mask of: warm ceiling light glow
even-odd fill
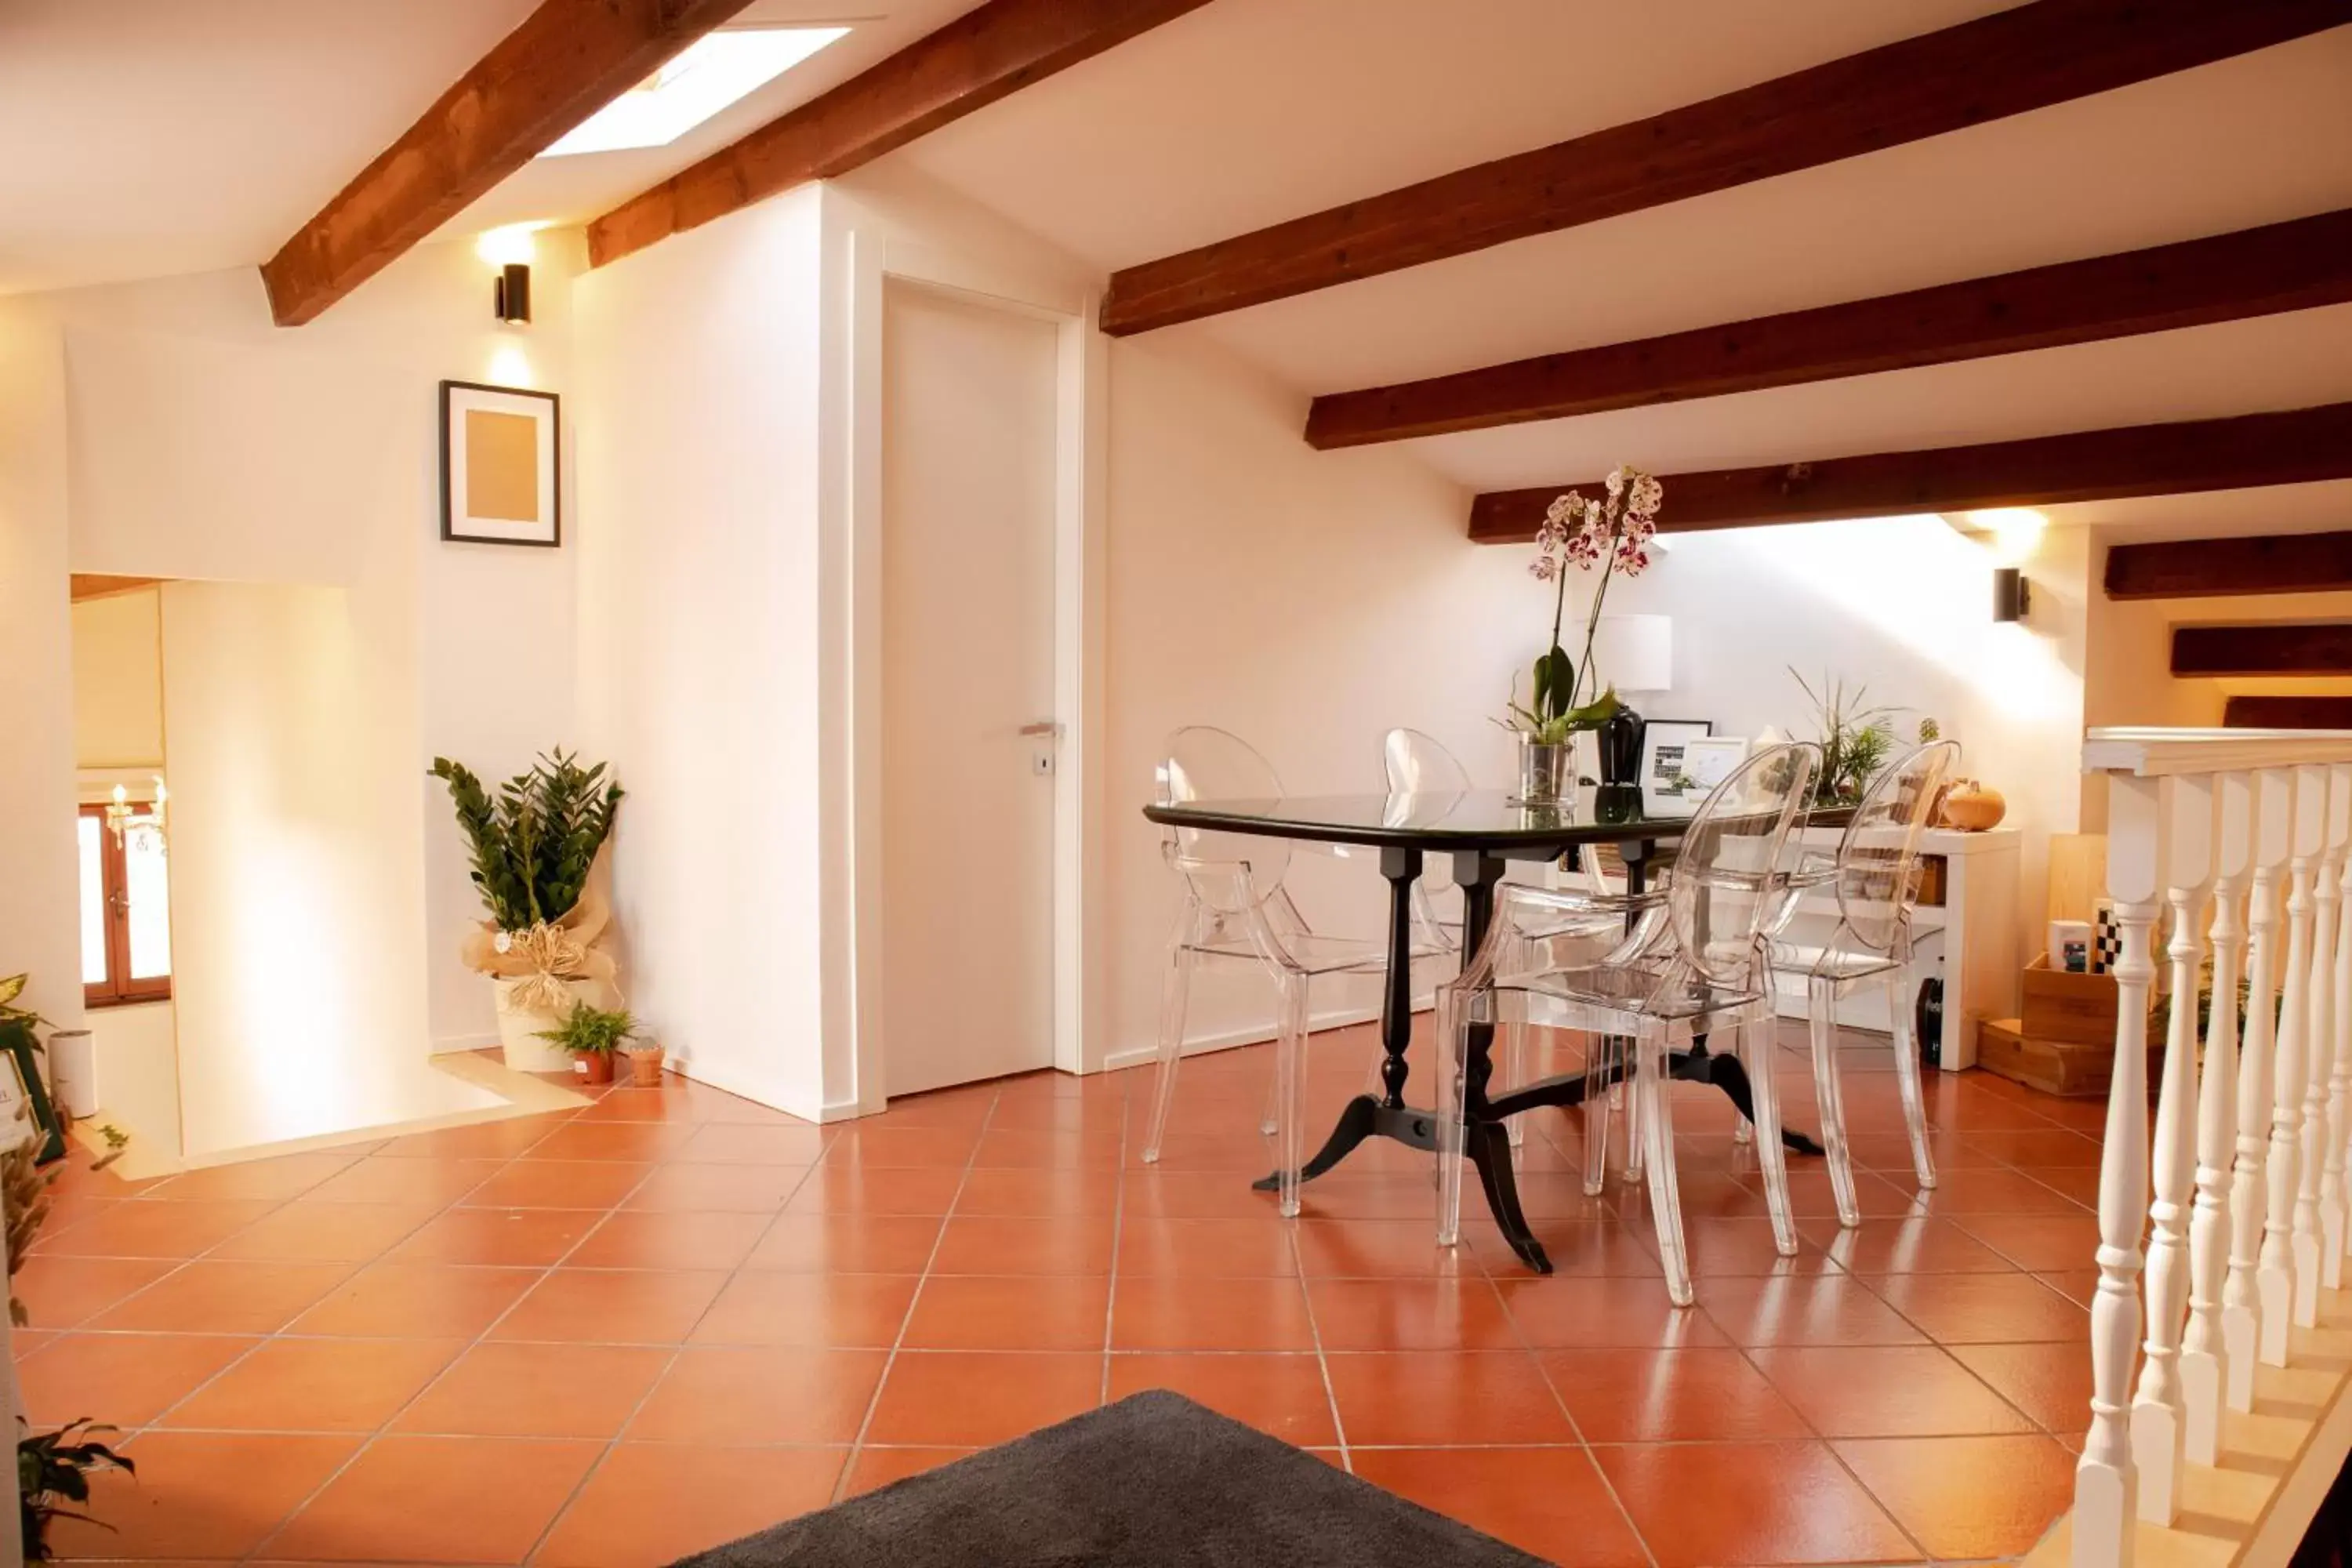
[[[725,30],[706,35],[662,67],[655,75],[614,100],[540,154],[556,156],[665,145],[845,35],[849,28],[835,26]]]
[[[486,231],[477,238],[477,251],[481,259],[496,268],[513,264],[530,265],[535,258],[535,231],[547,226],[543,221],[511,225]]]
[[[534,385],[532,367],[527,353],[520,347],[511,343],[500,343],[490,354],[488,370],[488,378],[491,384],[503,387],[529,388]]]
[[[2036,510],[2022,508],[2002,508],[1968,512],[1967,519],[1971,527],[1991,533],[1997,555],[2011,563],[2032,556],[2049,523],[2045,513]]]

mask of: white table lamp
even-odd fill
[[[1592,658],[1600,686],[1614,688],[1619,693],[1661,693],[1672,690],[1672,621],[1663,615],[1635,615],[1620,616],[1602,616],[1597,626]]]

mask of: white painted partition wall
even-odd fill
[[[2352,736],[2325,731],[2092,730],[2084,745],[2084,769],[2105,775],[2109,795],[2109,886],[2120,937],[2116,1047],[2099,1193],[2098,1283],[2092,1308],[2093,1413],[2078,1469],[2074,1510],[2063,1539],[2074,1568],[2129,1568],[2142,1546],[2164,1560],[2194,1519],[2196,1560],[2221,1563],[2284,1562],[2352,1443],[2352,1304],[2340,1300],[2346,1234],[2347,1089],[2352,1083]],[[2150,1136],[2147,1028],[2162,926],[2169,1003]]]

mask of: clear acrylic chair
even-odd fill
[[[1440,1241],[1458,1239],[1465,1071],[1473,1028],[1494,1028],[1513,1010],[1626,1044],[1631,1055],[1632,1110],[1641,1133],[1649,1193],[1669,1295],[1676,1305],[1690,1305],[1693,1294],[1680,1211],[1668,1069],[1670,1050],[1700,1036],[1722,1036],[1747,1045],[1763,1036],[1748,1026],[1769,1016],[1771,998],[1757,959],[1760,943],[1783,909],[1781,852],[1819,768],[1819,752],[1810,745],[1780,745],[1751,756],[1710,795],[1685,828],[1672,876],[1662,889],[1616,900],[1515,885],[1499,889],[1492,926],[1459,980],[1440,992],[1440,1027],[1452,1057],[1440,1074]],[[1776,1093],[1767,1061],[1754,1075],[1759,1152],[1777,1233],[1792,1237]],[[1588,1160],[1605,1159],[1607,1084],[1625,1068],[1617,1052],[1596,1050],[1587,1057]],[[1625,911],[1613,932],[1580,917],[1614,904]]]
[[[1888,765],[1867,788],[1832,859],[1808,856],[1792,873],[1765,952],[1773,981],[1801,979],[1806,986],[1813,1072],[1828,1169],[1841,1224],[1851,1228],[1861,1222],[1846,1131],[1837,1057],[1837,1002],[1864,985],[1883,985],[1889,1003],[1897,1080],[1917,1183],[1924,1189],[1936,1186],[1912,1018],[1912,924],[1917,900],[1918,844],[1945,782],[1960,755],[1957,742],[1940,741],[1923,745]],[[1839,919],[1835,929],[1820,943],[1792,943],[1781,937],[1805,893],[1833,888]]]
[[[1389,730],[1383,739],[1383,763],[1387,788],[1391,795],[1460,795],[1474,788],[1466,769],[1444,743],[1423,732],[1407,727]],[[1461,926],[1458,911],[1449,919],[1441,913],[1431,889],[1428,873],[1412,885],[1414,921],[1424,940],[1442,950],[1459,951]]]
[[[1313,931],[1284,887],[1293,846],[1286,839],[1173,827],[1163,839],[1163,855],[1183,881],[1183,898],[1171,942],[1160,1022],[1158,1078],[1143,1161],[1156,1163],[1164,1138],[1183,1047],[1187,1005],[1193,967],[1202,958],[1248,961],[1263,967],[1275,981],[1281,999],[1269,1127],[1276,1138],[1280,1213],[1288,1217],[1298,1213],[1309,984],[1317,976],[1343,973],[1383,974],[1388,960],[1386,941],[1334,937]],[[1280,798],[1284,788],[1270,763],[1245,742],[1220,729],[1197,725],[1175,731],[1157,772],[1157,803],[1173,805],[1199,800]],[[1418,940],[1408,950],[1414,959],[1442,951]]]

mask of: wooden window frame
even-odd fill
[[[102,983],[85,984],[85,1007],[94,1008],[167,1001],[173,996],[170,974],[136,980],[131,976],[127,863],[124,843],[107,826],[107,807],[103,803],[80,805],[78,816],[94,818],[99,824],[102,895],[106,905],[108,980]]]

